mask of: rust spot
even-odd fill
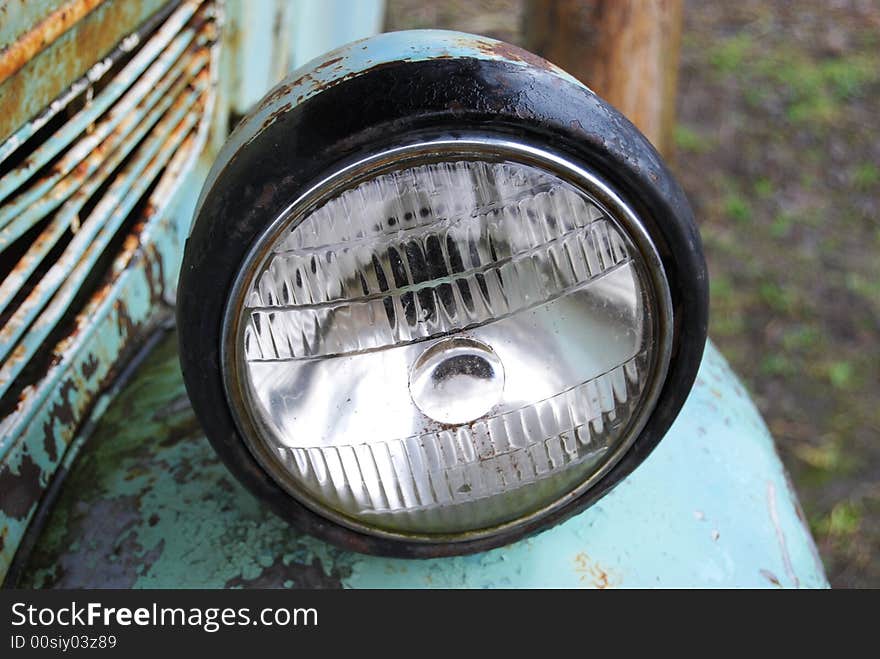
[[[508,43],[497,41],[493,41],[475,40],[471,39],[466,42],[465,45],[474,47],[483,54],[500,57],[512,61],[520,61],[545,70],[554,72],[558,70],[553,64],[541,57],[522,48]]]
[[[139,236],[140,231],[142,231],[144,226],[143,222],[139,222],[131,233],[125,237],[120,254],[132,254],[137,248],[140,243]]]
[[[292,106],[292,102],[288,102],[271,112],[262,124],[260,130],[264,130],[270,125],[275,122],[278,118],[290,110]]]
[[[117,316],[117,323],[120,329],[121,335],[127,339],[135,335],[135,326],[128,312],[127,307],[121,299],[115,300],[113,305]]]
[[[319,71],[324,69],[344,60],[344,57],[340,56],[326,61],[315,67],[314,71]]]
[[[99,4],[102,0],[73,0],[64,6],[51,13],[30,30],[0,52],[0,83],[14,74],[48,45],[53,42]]]
[[[70,379],[66,379],[62,384],[59,391],[59,401],[57,401],[50,412],[50,418],[54,418],[66,425],[72,424],[76,419],[76,415],[73,404],[70,399],[70,395],[77,387],[75,382]]]
[[[26,354],[27,346],[23,344],[19,344],[12,352],[9,357],[9,361],[19,361],[24,358]]]
[[[152,303],[161,302],[164,290],[164,268],[162,259],[156,250],[155,244],[148,243],[143,251],[144,259],[143,271],[147,280],[150,297]],[[135,233],[139,233],[138,228]],[[156,269],[154,273],[154,265]]]
[[[54,464],[57,460],[57,445],[54,434],[54,419],[50,418],[45,421],[43,426],[44,440],[44,449],[51,462]]]
[[[268,94],[260,104],[258,110],[265,109],[299,86],[307,87],[296,97],[294,102],[298,104],[307,97],[346,81],[381,69],[397,66],[407,62],[400,60],[381,63],[361,70],[351,71],[344,75],[326,80],[318,80],[312,75],[314,71],[309,72],[290,82],[283,84]],[[252,141],[267,128],[277,120],[278,116],[288,111],[294,103],[289,102],[274,111],[264,120],[259,129],[247,140],[246,144]],[[316,71],[326,65],[323,64],[314,70]]]
[[[575,566],[575,572],[580,574],[580,581],[587,583],[598,589],[604,589],[616,586],[616,581],[611,574],[594,561],[593,562],[586,553],[582,552],[575,556],[574,562]]]
[[[292,88],[304,78],[309,77],[307,73],[306,76],[304,76],[291,83],[282,84],[273,90],[264,98],[259,107],[260,109],[264,109],[290,92]]]

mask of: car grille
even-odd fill
[[[171,3],[125,39],[45,109],[0,145],[0,413],[0,440],[49,367],[60,359],[80,328],[88,323],[88,309],[116,276],[125,269],[138,248],[140,231],[175,190],[182,167],[198,153],[208,122],[213,95],[215,42],[218,34],[218,10],[214,2],[193,0]]]

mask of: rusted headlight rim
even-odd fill
[[[504,544],[530,532],[544,519],[562,514],[596,486],[629,452],[644,430],[659,401],[673,353],[673,309],[669,282],[654,241],[640,217],[604,179],[568,158],[545,147],[486,133],[469,133],[422,140],[403,146],[383,150],[342,166],[312,186],[281,212],[254,240],[238,270],[222,317],[220,361],[224,389],[231,413],[243,443],[268,477],[296,501],[318,516],[346,530],[397,544],[450,545],[472,542]],[[241,371],[242,317],[246,292],[253,273],[260,271],[279,236],[300,221],[321,203],[379,173],[409,165],[446,160],[451,158],[490,161],[511,161],[536,166],[572,184],[589,195],[609,217],[621,225],[638,250],[640,258],[633,261],[650,283],[657,313],[653,320],[657,344],[651,369],[652,377],[638,412],[629,422],[625,438],[599,468],[577,487],[548,505],[508,522],[470,532],[446,535],[401,533],[366,525],[327,506],[302,490],[277,458],[257,439],[263,431],[251,411]]]

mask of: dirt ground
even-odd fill
[[[678,107],[677,150],[672,165],[692,203],[701,228],[710,269],[712,301],[710,335],[743,378],[762,411],[795,482],[832,584],[838,587],[880,587],[880,220],[880,0],[720,1],[686,1]],[[521,44],[521,0],[442,1],[388,0],[387,28],[443,27],[484,34]]]

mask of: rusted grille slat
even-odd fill
[[[0,179],[0,198],[8,198],[0,207],[0,276],[4,276],[0,289],[0,404],[8,410],[17,395],[22,403],[34,378],[47,363],[47,354],[58,354],[50,348],[67,330],[77,310],[108,270],[113,274],[113,250],[126,249],[120,243],[123,233],[137,224],[145,199],[183,145],[188,144],[206,112],[210,88],[213,45],[218,36],[214,3],[209,0],[188,0],[177,7],[130,53],[128,62],[115,62],[115,72],[103,88],[49,137],[35,132],[30,141],[14,140],[0,145],[0,156],[14,156],[20,163]],[[23,155],[16,153],[16,147],[29,150]]]
[[[9,45],[0,64],[0,82],[4,81],[23,66],[46,46],[71,27],[79,20],[99,4],[101,0],[70,0],[65,4],[58,8],[15,42]]]
[[[208,64],[208,54],[204,50],[194,54],[193,59],[182,59],[168,72],[136,111],[129,114],[101,145],[86,158],[74,172],[60,181],[49,197],[41,200],[0,232],[0,251],[67,198],[69,199],[29,248],[0,286],[0,313],[3,312],[40,263],[68,228],[76,225],[81,210],[85,204],[166,110],[198,73]],[[18,222],[27,222],[27,227],[17,227]],[[35,220],[30,217],[31,209],[34,215],[40,215]],[[143,109],[149,110],[143,117]]]
[[[98,116],[112,104],[151,63],[158,53],[163,50],[192,16],[203,0],[189,0],[172,14],[141,48],[141,35],[137,33],[126,37],[109,56],[99,62],[35,118],[22,126],[0,146],[0,164],[4,161],[53,117],[89,88],[99,82],[115,63],[137,50],[136,54],[103,91],[107,93],[95,99],[91,107],[86,108],[64,126],[63,130],[54,136],[53,144],[57,145],[56,154],[74,139]],[[41,165],[34,163],[35,167],[26,168],[14,178],[9,178],[9,185],[18,186]],[[6,176],[0,182],[0,201],[8,194]],[[148,22],[145,31],[155,27]]]
[[[23,191],[10,203],[0,209],[0,227],[4,227],[68,173],[143,99],[144,91],[154,85],[169,66],[177,60],[195,36],[197,25],[182,30],[197,7],[197,1],[182,5],[161,28],[106,87],[46,142],[37,149],[18,167],[0,179],[0,202],[21,186],[92,125],[109,108],[106,118],[96,125],[94,131],[78,142],[51,169],[50,173]],[[139,82],[131,86],[143,74]]]
[[[153,131],[132,162],[125,168],[71,242],[61,259],[55,263],[0,332],[0,359],[6,359],[0,371],[0,396],[2,396],[66,311],[75,294],[90,272],[98,257],[188,133],[196,124],[198,113],[193,111],[207,83],[205,75],[193,90],[181,98],[174,111],[165,117]],[[51,303],[35,322],[32,321],[39,311],[51,298]]]
[[[196,33],[169,67],[160,65],[158,53],[118,99],[7,198],[13,204],[73,150],[95,133],[136,84],[143,92],[132,109],[39,198],[22,210],[31,214],[24,234],[0,248],[0,333],[5,339],[0,351],[0,478],[21,483],[7,498],[17,506],[0,512],[0,582],[4,578],[26,532],[33,527],[45,490],[62,464],[69,468],[80,442],[76,439],[90,414],[99,414],[106,392],[144,337],[172,314],[168,302],[198,187],[217,142],[208,135],[225,124],[225,106],[217,100],[217,66],[223,5],[206,0],[199,7],[168,43],[172,44],[184,30]],[[87,100],[81,87],[63,98],[60,108],[33,109],[32,132],[19,132],[17,140],[0,144],[0,176],[14,170],[62,129]],[[140,19],[152,25],[149,29],[126,24],[140,39],[121,60],[92,66],[95,99],[183,3],[174,0],[159,7],[156,0],[144,0],[158,13]],[[19,220],[20,214],[10,219],[7,228]],[[144,79],[156,81],[151,88]]]
[[[0,165],[23,144],[43,128],[57,115],[67,108],[88,89],[101,82],[104,77],[113,67],[116,62],[123,61],[140,46],[143,38],[153,33],[179,4],[181,0],[170,0],[159,10],[147,18],[137,31],[119,43],[104,56],[79,76],[70,86],[63,90],[32,118],[18,126],[12,126],[7,138],[0,146]],[[0,136],[3,130],[0,126]],[[78,29],[74,27],[71,31]]]

